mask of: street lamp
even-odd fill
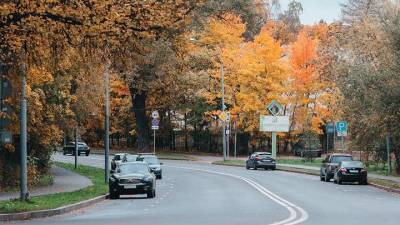
[[[223,114],[225,114],[224,89],[224,66],[221,52],[221,48],[218,46],[217,45],[218,52],[218,56],[220,63],[221,84],[221,109]],[[225,162],[227,158],[227,154],[226,131],[226,126],[225,121],[222,121],[222,128],[223,146],[223,159]],[[190,38],[190,41],[198,43],[207,45],[207,44],[199,42],[198,40],[194,38]]]
[[[27,72],[25,63],[20,64],[21,82],[21,100],[20,123],[20,177],[20,198],[24,201],[28,199],[29,195],[27,185],[27,111],[26,88],[26,72]]]
[[[105,167],[104,171],[105,175],[105,182],[107,185],[109,178],[109,131],[110,127],[109,120],[109,97],[110,99],[109,88],[110,85],[109,80],[109,63],[107,62],[104,73],[104,82],[105,90],[104,88],[105,105],[104,110],[105,110],[104,114],[105,116],[104,120],[105,128],[104,126],[105,132],[104,141],[105,155],[104,153],[105,159]]]

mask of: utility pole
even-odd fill
[[[234,156],[236,159],[237,155],[237,128],[236,119],[234,122],[234,128],[235,132],[234,137]]]
[[[105,182],[107,185],[109,178],[109,131],[110,127],[109,122],[109,76],[109,66],[108,62],[106,63],[104,74],[104,82],[105,88],[104,92],[105,102],[104,113],[105,117],[104,121],[105,125],[104,127],[105,131],[104,141],[105,155],[104,153],[105,159],[104,171],[105,175]]]
[[[77,125],[74,132],[75,145],[74,148],[74,168],[77,169],[78,165],[78,151],[79,151],[78,147],[78,143],[79,139],[78,138],[78,128],[79,124],[77,124]]]
[[[388,174],[391,175],[392,171],[391,164],[390,149],[390,135],[387,135],[386,138],[386,142],[387,156],[388,170]]]
[[[221,66],[220,71],[221,69],[221,85],[222,105],[221,104],[222,109],[222,113],[225,113],[224,95],[224,68],[222,60],[222,57],[220,53]],[[226,126],[225,121],[222,121],[222,125],[223,125],[222,129],[223,143],[223,159],[225,162],[227,158],[226,145]]]
[[[28,199],[29,195],[27,187],[27,111],[26,88],[26,66],[24,62],[21,66],[21,101],[20,124],[20,196],[21,200],[25,201]]]

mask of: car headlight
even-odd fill
[[[158,171],[162,169],[160,167],[156,167],[152,169],[155,171]]]

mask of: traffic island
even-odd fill
[[[94,204],[105,199],[108,192],[108,187],[104,182],[104,173],[103,169],[80,165],[77,170],[74,170],[74,164],[56,163],[57,166],[70,170],[87,177],[92,181],[93,185],[76,191],[68,192],[62,192],[54,194],[33,197],[27,201],[21,201],[18,199],[0,201],[0,221],[17,220],[22,220],[45,217],[62,214]]]

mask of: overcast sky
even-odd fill
[[[346,2],[346,0],[296,0],[302,3],[303,9],[303,13],[300,18],[302,23],[310,25],[318,22],[322,19],[327,22],[330,23],[341,18],[341,13],[340,4]],[[287,6],[291,0],[279,0],[283,11],[287,9]]]

